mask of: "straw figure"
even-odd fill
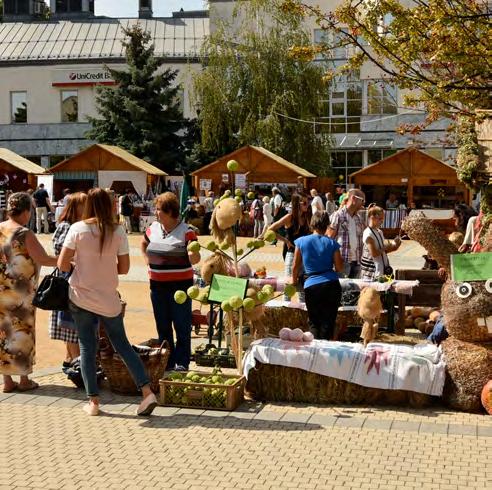
[[[489,338],[487,327],[478,323],[478,318],[486,318],[492,315],[492,296],[486,289],[484,281],[470,281],[468,286],[451,281],[450,255],[458,253],[455,246],[440,233],[422,213],[414,213],[403,222],[402,228],[410,238],[419,242],[446,271],[448,279],[443,285],[441,293],[441,308],[450,337],[441,344],[446,362],[447,374],[443,397],[444,401],[455,409],[475,412],[481,409],[480,395],[484,386],[492,377],[492,349],[484,344]],[[485,250],[492,245],[486,244]]]
[[[367,287],[362,290],[357,305],[357,311],[359,315],[364,321],[363,327],[361,333],[361,337],[364,342],[364,346],[373,341],[376,337],[378,329],[378,322],[381,314],[382,304],[380,299],[379,292],[372,288]]]
[[[211,283],[213,274],[227,275],[228,276],[235,277],[235,270],[233,261],[221,252],[216,252],[202,262],[201,269],[201,277],[207,284]],[[257,300],[257,294],[260,289],[253,287],[249,287],[247,291],[246,297],[255,299],[255,309],[244,311],[244,318],[245,322],[250,324],[255,338],[261,338],[265,336],[264,326],[261,320],[263,316],[265,309],[262,303]],[[250,278],[252,273],[250,266],[246,263],[239,263],[239,277]]]
[[[241,208],[238,202],[232,198],[224,198],[219,201],[215,207],[211,217],[210,228],[211,234],[218,244],[232,246],[235,242],[235,236],[233,227],[241,217]]]

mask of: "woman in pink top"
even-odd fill
[[[72,261],[76,265],[69,282],[70,309],[78,331],[81,356],[81,370],[89,401],[84,410],[90,415],[99,415],[99,393],[96,374],[96,362],[98,321],[102,322],[113,347],[126,364],[137,386],[142,390],[143,400],[137,410],[137,415],[150,415],[157,404],[157,400],[150,387],[148,378],[143,365],[127,339],[124,328],[121,304],[117,290],[118,282],[118,274],[127,274],[130,266],[128,241],[124,229],[114,222],[110,197],[104,189],[96,188],[89,191],[82,221],[77,222],[71,226],[64,243],[58,262],[58,267],[63,271],[70,271]]]

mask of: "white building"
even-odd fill
[[[83,138],[89,127],[86,116],[98,116],[95,105],[96,85],[114,83],[103,66],[122,69],[125,65],[122,42],[124,38],[122,27],[128,27],[138,22],[151,33],[156,55],[164,59],[163,69],[170,68],[179,70],[176,82],[182,86],[182,105],[185,117],[194,115],[188,98],[192,71],[201,69],[198,57],[203,39],[209,30],[208,11],[176,12],[169,18],[152,18],[152,0],[140,0],[138,18],[118,18],[94,17],[94,0],[51,0],[50,6],[52,14],[49,21],[39,19],[37,13],[43,3],[35,0],[6,0],[4,4],[5,10],[4,23],[0,25],[0,147],[6,147],[46,167],[52,165],[94,143]]]
[[[93,16],[95,0],[50,0],[51,15],[49,21],[38,19],[44,3],[38,0],[6,0],[4,24],[0,24],[0,147],[6,147],[44,166],[52,165],[94,143],[83,138],[89,126],[85,116],[97,116],[95,105],[95,88],[97,84],[112,82],[104,68],[105,64],[112,67],[125,67],[121,41],[124,36],[122,29],[139,21],[151,34],[156,54],[165,60],[164,66],[180,70],[177,83],[181,84],[184,115],[188,117],[193,115],[190,99],[192,72],[201,69],[198,55],[204,38],[220,18],[230,18],[236,0],[210,0],[210,11],[176,12],[169,18],[152,18],[152,0],[139,0],[138,18],[118,19]],[[343,175],[345,181],[350,173],[417,142],[423,150],[446,162],[454,156],[455,149],[445,145],[447,121],[436,122],[415,138],[399,134],[394,130],[401,124],[423,121],[425,115],[403,108],[401,92],[382,81],[382,74],[368,63],[355,78],[336,81],[325,95],[325,115],[317,121],[314,129],[318,132],[332,132],[334,143],[332,163],[337,175]],[[334,49],[330,60],[320,58],[319,63],[343,64],[349,55],[346,48]],[[314,0],[326,11],[333,10],[341,0]],[[314,43],[321,42],[324,33],[313,24],[308,26]]]

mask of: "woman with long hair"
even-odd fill
[[[36,309],[32,305],[32,299],[35,294],[39,271],[39,266],[56,266],[56,258],[47,254],[33,232],[27,228],[32,212],[32,198],[26,191],[10,194],[7,205],[7,213],[8,219],[0,224],[0,279],[2,286],[0,308],[0,315],[2,319],[0,326],[0,372],[3,376],[3,392],[26,391],[37,388],[38,384],[29,378],[34,364],[35,344],[35,321]],[[20,383],[13,381],[12,375],[20,375]]]
[[[141,360],[128,341],[124,327],[121,301],[117,290],[118,282],[118,274],[128,274],[130,264],[128,240],[124,229],[115,223],[111,200],[107,192],[99,188],[89,190],[82,220],[71,226],[65,239],[58,263],[60,270],[67,272],[71,270],[71,263],[74,262],[74,270],[69,281],[70,310],[78,332],[81,356],[81,370],[89,402],[83,409],[90,415],[99,415],[99,392],[96,373],[96,360],[98,329],[98,321],[102,323],[113,347],[123,360],[137,385],[142,391],[143,399],[137,410],[137,415],[150,415],[157,404],[157,400],[149,385],[149,380]]]
[[[72,361],[80,355],[79,342],[76,328],[72,316],[69,311],[52,311],[50,316],[49,335],[52,340],[60,340],[66,343],[66,355],[63,363],[63,367],[69,367]],[[65,205],[58,220],[57,226],[53,235],[52,240],[53,248],[56,256],[59,256],[63,246],[63,244],[71,226],[75,223],[81,220],[87,198],[87,194],[80,192],[66,195]]]
[[[291,198],[291,211],[279,220],[271,225],[268,229],[275,232],[278,240],[284,242],[283,254],[285,263],[285,278],[291,277],[292,273],[292,267],[295,248],[294,241],[299,238],[310,234],[310,222],[312,214],[311,207],[309,204],[307,196],[295,193]],[[296,283],[299,296],[299,301],[304,302],[303,281],[299,279]],[[285,237],[278,233],[278,230],[283,227],[285,228]],[[289,301],[289,296],[284,296],[284,301]]]

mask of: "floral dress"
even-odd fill
[[[11,229],[0,226],[0,374],[7,375],[27,375],[32,373],[35,354],[35,309],[32,305],[32,300],[36,289],[38,277],[38,269],[34,262],[28,254],[25,242],[28,229],[23,227]]]

